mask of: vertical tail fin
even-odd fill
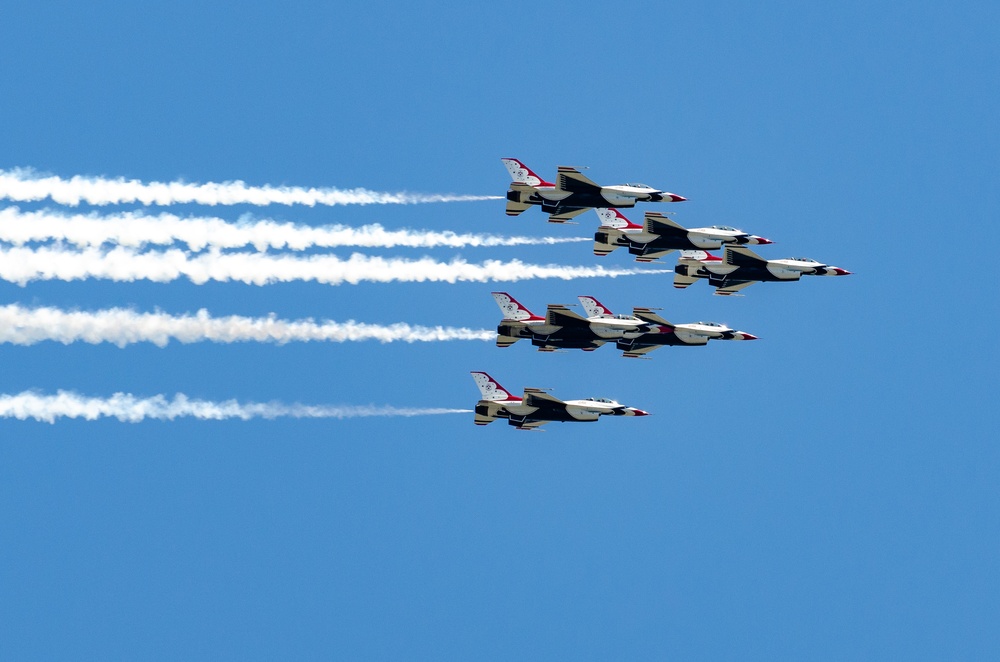
[[[593,297],[589,296],[579,296],[578,298],[586,312],[588,317],[613,317],[613,313],[605,306]]]
[[[503,314],[505,320],[521,321],[536,320],[540,320],[545,319],[534,314],[519,302],[506,292],[493,292],[492,294],[496,302]]]
[[[514,182],[526,184],[530,186],[539,186],[554,187],[554,184],[545,181],[520,161],[514,158],[502,158],[501,160],[507,169]]]
[[[594,208],[600,220],[602,226],[620,229],[628,229],[641,230],[643,226],[636,224],[631,221],[615,208]]]
[[[490,401],[520,401],[521,399],[514,396],[489,375],[485,372],[473,371],[472,374],[474,380],[481,393],[483,400]]]

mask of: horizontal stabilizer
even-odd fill
[[[498,335],[496,341],[497,347],[505,348],[510,346],[517,342],[521,338],[503,335]]]
[[[507,201],[506,206],[506,215],[511,216],[517,216],[532,206],[529,204],[511,201]]]
[[[693,277],[675,273],[674,280],[674,287],[680,289],[686,288],[698,280],[696,277]]]
[[[487,425],[491,423],[497,419],[488,416],[484,416],[477,413],[474,418],[474,424],[478,426],[482,426]]]

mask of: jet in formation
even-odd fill
[[[504,316],[498,327],[497,347],[507,347],[522,339],[529,339],[539,350],[548,352],[564,349],[580,349],[590,352],[612,341],[625,357],[639,358],[660,347],[675,346],[705,345],[710,339],[733,340],[756,340],[754,335],[712,322],[699,322],[687,324],[674,324],[664,319],[649,308],[633,308],[633,315],[616,315],[592,296],[577,297],[588,316],[584,318],[564,305],[550,304],[547,308],[545,317],[537,316],[506,292],[493,292],[493,296]]]
[[[564,223],[591,208],[634,207],[637,202],[680,202],[686,199],[675,194],[655,189],[644,184],[634,183],[610,186],[600,186],[572,167],[559,165],[555,184],[542,179],[521,162],[513,158],[502,159],[513,180],[507,193],[507,216],[517,216],[532,206],[541,206],[543,212],[549,214],[549,222]]]
[[[675,269],[674,288],[685,288],[700,279],[708,279],[710,285],[716,287],[715,295],[731,295],[757,282],[772,282],[797,281],[804,275],[836,276],[851,275],[848,270],[824,264],[808,258],[790,258],[774,260],[765,259],[745,247],[727,245],[721,258],[705,251],[697,250],[683,250]]]
[[[474,424],[482,426],[501,418],[506,418],[509,424],[520,430],[531,430],[550,422],[597,421],[601,415],[618,416],[647,416],[648,412],[635,408],[625,406],[613,400],[602,398],[591,398],[563,401],[548,394],[545,389],[525,388],[523,397],[514,396],[485,372],[471,372],[482,397],[475,406]]]
[[[645,212],[643,225],[633,223],[615,208],[596,208],[596,212],[602,223],[595,234],[594,255],[604,256],[621,247],[626,247],[638,262],[650,262],[678,250],[705,250],[718,249],[726,245],[764,245],[774,243],[763,237],[746,233],[733,227],[720,225],[688,229],[659,212]]]

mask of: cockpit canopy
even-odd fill
[[[788,259],[801,262],[805,262],[809,263],[820,264],[819,262],[810,258],[800,257],[795,257],[791,258],[788,258]]]
[[[700,321],[696,323],[703,326],[716,327],[722,328],[720,327],[724,326],[718,323],[707,321]]]
[[[625,186],[641,189],[647,189],[652,190],[652,187],[642,183],[626,183]]]
[[[726,231],[739,232],[743,232],[736,228],[731,226],[719,225],[713,225],[712,228],[715,229]]]
[[[620,404],[613,400],[605,398],[595,398],[591,397],[584,400],[600,403],[617,405]]]

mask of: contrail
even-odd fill
[[[360,188],[345,189],[286,186],[252,186],[238,180],[218,183],[148,182],[133,179],[75,176],[68,179],[52,175],[43,175],[29,168],[16,168],[9,170],[0,170],[0,197],[18,201],[35,201],[49,199],[61,205],[76,206],[80,204],[105,205],[137,202],[146,205],[165,205],[189,203],[208,205],[223,205],[246,204],[263,206],[273,204],[296,205],[407,204],[488,200],[503,199],[499,196],[453,195],[449,194],[423,194],[403,192],[381,192]]]
[[[0,394],[0,418],[30,419],[53,423],[59,418],[81,418],[87,420],[96,420],[102,418],[116,418],[121,421],[135,423],[148,419],[169,420],[188,417],[202,420],[300,418],[316,418],[341,419],[363,417],[407,417],[461,413],[471,413],[472,410],[443,408],[401,408],[389,406],[316,405],[240,402],[234,399],[218,402],[194,399],[179,393],[169,399],[163,395],[141,398],[125,393],[116,393],[109,398],[88,397],[69,391],[60,390],[54,395],[45,395],[30,391],[13,394]]]
[[[273,316],[256,318],[237,316],[213,317],[203,309],[192,315],[175,316],[160,312],[140,313],[120,307],[92,312],[68,311],[51,307],[24,308],[16,304],[0,306],[0,343],[31,345],[47,340],[67,344],[80,341],[95,344],[106,342],[121,346],[147,341],[163,348],[172,340],[184,343],[208,341],[222,343],[254,341],[280,344],[311,341],[344,342],[374,340],[384,343],[397,342],[426,342],[460,340],[493,340],[496,332],[484,329],[414,326],[403,323],[384,325],[360,323],[352,320],[345,322],[277,319]]]
[[[32,242],[59,240],[78,247],[98,247],[107,243],[139,249],[148,245],[168,246],[181,242],[196,252],[209,247],[231,249],[252,246],[259,251],[346,247],[480,247],[560,244],[592,241],[589,237],[558,238],[554,237],[500,236],[485,234],[459,234],[449,231],[419,230],[389,230],[377,224],[359,226],[331,225],[317,227],[270,220],[255,220],[246,215],[235,224],[216,217],[182,217],[168,213],[153,215],[129,211],[103,216],[95,214],[67,214],[51,210],[23,211],[16,207],[0,208],[0,241],[20,246]]]
[[[490,260],[476,264],[457,258],[445,263],[426,257],[414,260],[353,254],[348,260],[332,255],[295,256],[260,253],[222,253],[216,250],[194,255],[178,249],[138,252],[128,248],[68,250],[60,246],[34,248],[0,247],[0,279],[22,285],[36,280],[58,280],[69,281],[96,278],[128,282],[138,280],[165,282],[186,278],[196,284],[235,281],[257,285],[281,282],[308,281],[332,285],[366,282],[512,282],[529,279],[568,279],[670,273],[670,269],[616,268],[531,264],[516,260],[508,261]]]

